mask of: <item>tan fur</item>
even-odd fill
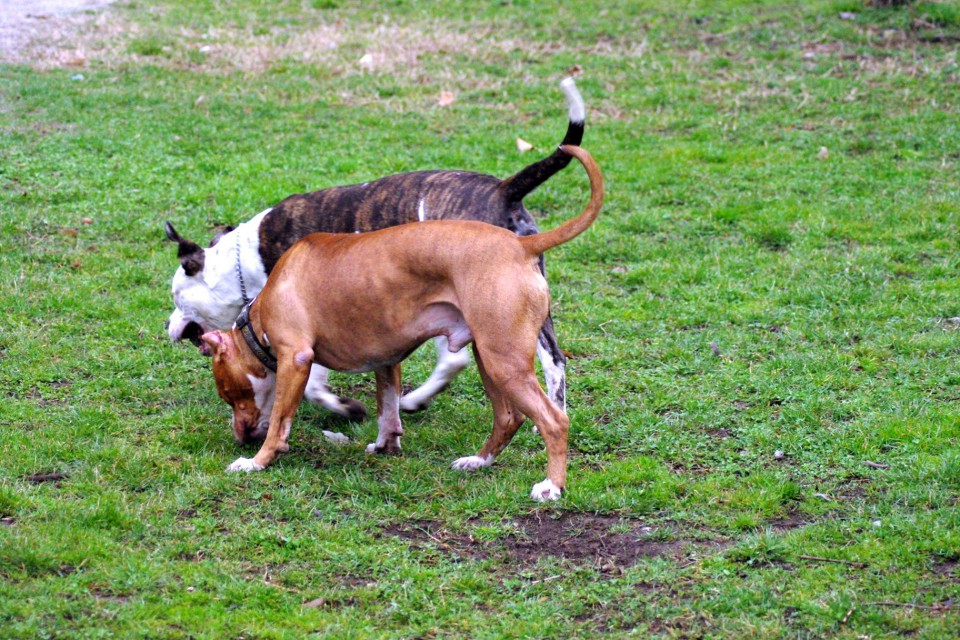
[[[375,450],[399,449],[400,421],[395,407],[381,399],[400,392],[400,362],[427,338],[446,334],[454,351],[471,342],[484,386],[494,408],[494,430],[477,456],[494,458],[508,444],[526,416],[535,421],[548,449],[548,478],[559,490],[565,486],[568,418],[540,389],[534,370],[537,336],[549,310],[549,292],[536,264],[539,253],[581,234],[597,216],[603,201],[603,181],[599,168],[587,152],[572,145],[563,149],[580,160],[590,176],[591,198],[583,213],[552,231],[522,238],[504,229],[474,221],[430,221],[403,225],[365,234],[310,234],[282,256],[250,311],[251,325],[278,358],[276,397],[265,441],[252,461],[264,468],[286,449],[290,425],[306,385],[311,361],[345,372],[376,371],[380,433]],[[236,411],[253,397],[248,375],[263,377],[267,373],[251,353],[237,330],[207,334],[202,339],[214,352],[214,371],[219,393]],[[257,417],[248,418],[234,429],[241,440]]]

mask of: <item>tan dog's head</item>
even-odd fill
[[[264,439],[268,429],[270,416],[275,398],[276,375],[265,368],[251,353],[237,329],[226,331],[213,331],[201,335],[201,351],[208,355],[212,355],[214,376],[218,393],[222,399],[230,405],[233,411],[232,426],[237,442],[243,444]]]

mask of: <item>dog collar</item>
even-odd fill
[[[249,309],[252,304],[252,301],[244,306],[236,322],[235,326],[240,332],[244,340],[255,356],[267,369],[275,373],[277,372],[277,360],[259,340],[254,332],[250,322]]]

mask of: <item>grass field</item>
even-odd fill
[[[955,638],[960,627],[960,105],[960,7],[944,0],[879,11],[858,0],[795,2],[389,2],[375,9],[343,0],[294,2],[133,0],[42,33],[0,73],[0,638],[598,638]],[[567,495],[557,504],[537,505],[527,497],[547,461],[540,438],[525,427],[493,467],[468,476],[448,464],[482,445],[492,417],[472,367],[428,411],[408,416],[402,456],[367,456],[377,425],[343,421],[311,406],[300,408],[288,453],[263,474],[228,475],[226,464],[256,449],[236,446],[205,358],[165,336],[176,247],[164,241],[163,220],[205,245],[217,224],[238,224],[289,194],[415,169],[460,168],[507,176],[553,149],[567,125],[559,80],[573,67],[589,113],[584,144],[605,171],[609,198],[593,229],[547,256],[558,335],[569,355],[570,473]],[[573,165],[526,199],[546,229],[581,211],[588,192],[583,170]],[[374,405],[372,376],[333,375],[335,389]],[[424,380],[433,362],[426,348],[404,370],[408,384]],[[328,444],[323,429],[345,432],[355,444]],[[536,146],[521,154],[517,136]]]

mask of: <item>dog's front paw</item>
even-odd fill
[[[562,494],[562,489],[558,488],[551,480],[547,479],[534,485],[531,494],[531,498],[539,502],[552,501],[559,500]]]
[[[493,461],[493,456],[484,457],[473,455],[475,456],[468,456],[457,459],[451,464],[451,468],[460,471],[473,471],[491,465]]]
[[[241,457],[236,460],[227,467],[227,472],[247,472],[262,471],[265,467],[257,463],[251,458],[245,458]]]
[[[382,444],[376,442],[368,444],[365,450],[367,454],[395,454],[401,452],[401,443],[399,437],[392,437]]]

